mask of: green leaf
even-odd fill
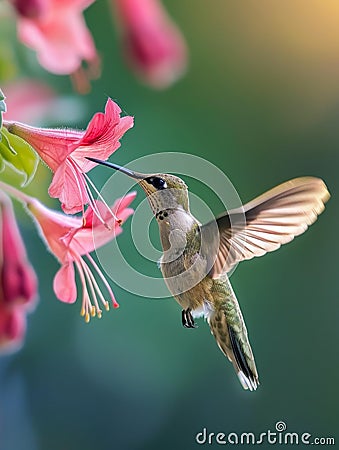
[[[22,186],[28,185],[33,178],[37,168],[39,160],[38,156],[32,147],[25,141],[21,138],[8,132],[7,128],[2,128],[1,131],[2,139],[0,142],[0,171],[4,170],[6,164],[24,176]]]

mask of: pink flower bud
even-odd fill
[[[18,350],[22,343],[25,335],[26,327],[26,317],[25,312],[20,309],[22,308],[7,308],[2,305],[0,307],[0,352],[6,352]]]
[[[144,82],[156,88],[165,88],[177,80],[185,71],[187,62],[186,47],[184,39],[179,30],[170,18],[158,0],[115,0],[119,23],[121,27],[125,53],[128,61],[131,66]]]
[[[18,14],[19,15],[26,18],[39,18],[43,16],[46,12],[48,8],[49,4],[49,0],[12,0],[12,3]]]
[[[9,199],[3,194],[1,194],[0,202],[0,236],[1,240],[0,247],[0,303],[5,305],[22,304],[28,305],[32,304],[37,295],[37,281],[35,273],[27,258],[25,247],[16,222],[12,205]]]

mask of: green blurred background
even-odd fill
[[[121,149],[114,155],[114,162],[124,164],[149,153],[174,151],[191,153],[208,159],[226,173],[245,202],[273,186],[296,176],[313,175],[324,179],[332,195],[325,212],[305,234],[276,252],[240,265],[231,278],[245,317],[262,384],[255,393],[243,391],[230,364],[218,349],[206,324],[199,320],[199,329],[189,331],[181,326],[179,306],[171,298],[159,300],[141,298],[113,286],[121,307],[86,325],[79,316],[79,302],[69,306],[57,301],[52,290],[52,280],[58,266],[52,255],[47,254],[29,219],[21,222],[31,259],[39,275],[40,301],[36,311],[29,316],[27,338],[22,351],[0,359],[0,450],[145,450],[196,449],[195,435],[205,427],[211,432],[263,432],[274,429],[278,420],[286,422],[288,431],[308,432],[315,436],[336,436],[338,431],[339,357],[338,259],[339,249],[337,233],[339,217],[337,202],[339,153],[339,5],[336,0],[309,0],[185,1],[174,0],[164,2],[186,37],[190,53],[188,74],[170,90],[157,92],[139,84],[123,63],[106,2],[98,1],[86,11],[86,18],[104,62],[102,78],[94,82],[91,93],[82,98],[82,111],[87,111],[76,125],[84,127],[95,111],[102,110],[108,95],[115,99],[126,113],[135,116],[135,127],[125,135]],[[72,94],[69,80],[39,72],[39,76],[64,95]],[[110,174],[100,167],[91,174],[97,185],[102,186]],[[131,237],[127,228],[119,238],[121,247],[129,251]],[[144,198],[140,190],[134,206]]]

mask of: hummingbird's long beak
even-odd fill
[[[99,164],[109,167],[113,169],[118,170],[127,175],[135,179],[143,179],[148,177],[146,176],[148,175],[137,172],[131,170],[120,166],[110,162],[90,157],[86,157],[86,159]]]

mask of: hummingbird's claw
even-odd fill
[[[192,316],[189,308],[185,310],[182,310],[182,325],[186,328],[197,328],[197,327]]]

